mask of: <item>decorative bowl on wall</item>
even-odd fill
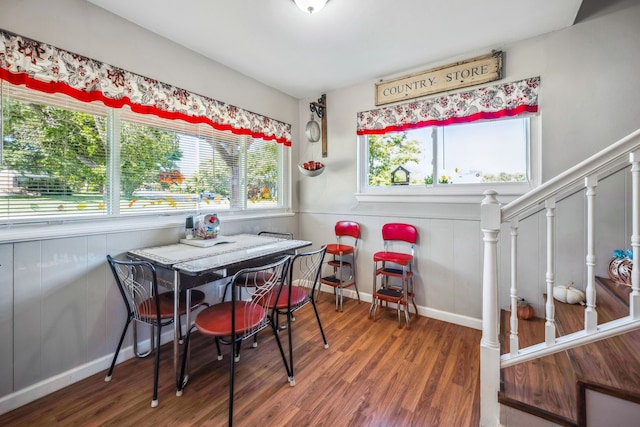
[[[298,164],[298,168],[301,173],[306,176],[314,177],[319,175],[323,173],[326,167],[322,163],[310,161],[303,164]]]

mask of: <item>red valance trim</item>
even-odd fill
[[[383,134],[391,132],[398,132],[425,127],[434,126],[442,126],[465,123],[481,120],[489,120],[503,117],[514,116],[526,113],[536,113],[538,110],[538,106],[522,105],[514,109],[491,112],[480,112],[464,117],[452,117],[442,120],[433,119],[414,123],[409,123],[387,127],[382,129],[358,130],[357,135],[368,135]]]
[[[207,124],[218,130],[225,131],[229,131],[237,135],[249,135],[255,138],[261,138],[265,140],[273,140],[286,146],[291,146],[291,141],[284,138],[277,138],[272,135],[267,135],[260,133],[253,132],[247,129],[240,129],[227,125],[215,123],[206,117],[198,116],[190,116],[182,113],[165,111],[155,107],[136,104],[126,97],[118,99],[109,98],[99,91],[88,92],[75,89],[61,82],[45,82],[31,78],[25,73],[14,74],[0,67],[0,79],[4,80],[15,85],[23,85],[31,89],[51,94],[62,93],[82,102],[89,102],[100,101],[106,106],[112,108],[121,108],[127,105],[136,113],[145,114],[151,114],[166,119],[172,120],[179,119],[192,124]]]
[[[443,95],[438,97],[427,98],[357,113],[357,135],[372,135],[431,126],[443,126],[462,123],[467,123],[479,120],[487,120],[527,113],[534,113],[538,111],[538,95],[540,83],[540,77],[533,77],[523,80],[498,84],[457,93]]]
[[[215,129],[277,142],[291,147],[291,125],[209,98],[119,69],[61,49],[0,30],[0,73],[0,79],[46,93],[61,93],[83,102],[99,101],[109,108],[121,108],[127,104],[136,113],[153,115],[170,120],[179,119],[194,124],[206,124]],[[128,97],[130,93],[146,98],[141,102]],[[140,84],[144,85],[145,94],[141,94],[138,90]]]

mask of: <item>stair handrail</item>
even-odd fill
[[[628,156],[630,152],[640,149],[640,129],[637,130],[626,136],[597,153],[512,201],[501,208],[501,221],[506,222],[519,216],[533,208],[539,207],[547,199],[554,196],[559,196],[582,184],[584,179],[588,176],[596,175],[601,176],[613,171],[625,162],[628,162]]]

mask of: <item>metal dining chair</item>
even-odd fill
[[[113,274],[127,311],[127,318],[109,369],[105,379],[106,383],[111,380],[117,359],[129,326],[133,321],[133,340],[134,354],[138,357],[145,357],[155,351],[153,396],[151,406],[155,408],[158,404],[159,351],[161,331],[162,327],[172,324],[174,320],[174,292],[159,293],[156,269],[151,263],[144,261],[129,261],[117,260],[107,254],[107,260]],[[144,323],[151,327],[149,352],[143,353],[138,352],[137,323]],[[204,303],[205,296],[203,292],[193,290],[191,301],[191,310],[195,309]],[[180,316],[186,314],[186,298],[181,294],[179,309]]]
[[[229,401],[228,418],[230,427],[233,422],[234,383],[236,363],[239,362],[239,352],[241,343],[245,340],[254,336],[263,329],[270,327],[275,337],[286,372],[288,378],[291,374],[277,330],[275,322],[275,307],[267,308],[267,300],[275,293],[277,299],[282,289],[291,257],[287,255],[272,263],[256,267],[242,269],[235,274],[231,281],[231,301],[226,301],[212,306],[203,310],[196,316],[194,324],[187,332],[181,366],[180,378],[176,395],[181,396],[186,385],[186,371],[191,335],[195,331],[214,338],[217,350],[218,360],[222,359],[220,344],[231,345]],[[240,287],[244,295],[241,300],[238,296]]]
[[[272,231],[261,231],[256,234],[260,236],[272,237],[282,239],[291,240],[295,239],[293,233],[286,232]],[[226,300],[228,297],[228,292],[230,285],[230,280],[225,285],[224,291],[222,294],[222,301]]]
[[[299,253],[293,257],[290,264],[286,282],[281,292],[272,292],[266,303],[267,307],[276,309],[275,325],[279,325],[278,315],[285,315],[287,319],[286,328],[288,330],[290,385],[295,386],[293,355],[292,322],[295,318],[293,316],[295,312],[310,303],[313,307],[323,341],[325,349],[329,347],[321,322],[316,303],[316,299],[320,285],[319,280],[326,251],[326,246],[317,250]]]

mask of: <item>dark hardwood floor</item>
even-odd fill
[[[319,310],[330,347],[324,350],[312,307],[308,306],[299,311],[294,326],[295,387],[289,386],[275,340],[268,329],[259,335],[259,348],[253,349],[250,342],[244,342],[236,373],[234,424],[240,426],[477,426],[479,422],[479,353],[480,331],[424,317],[412,318],[412,330],[398,329],[395,311],[389,310],[376,323],[367,318],[368,304],[346,299],[343,313],[336,312],[332,295],[322,294]],[[214,343],[196,334],[193,340],[190,381],[181,397],[175,397],[170,347],[164,346],[161,353],[159,407],[150,408],[153,362],[151,358],[129,360],[117,366],[111,383],[104,383],[104,372],[100,373],[6,414],[0,416],[0,426],[47,426],[54,425],[77,426],[221,426],[227,423],[229,347],[223,346],[224,359],[217,362]],[[286,331],[281,333],[286,349]]]

